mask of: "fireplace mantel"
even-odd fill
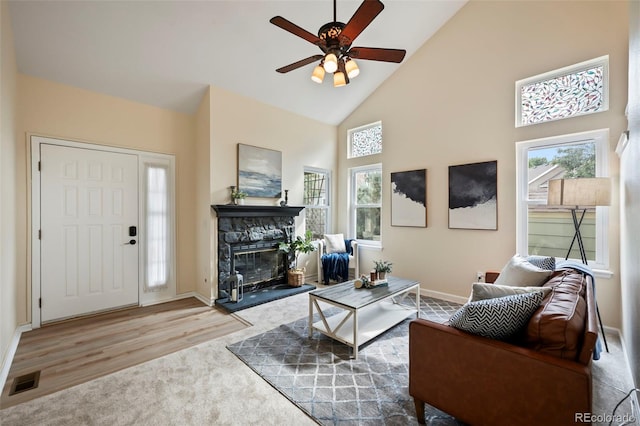
[[[298,216],[300,212],[304,207],[292,206],[286,206],[250,205],[216,204],[218,205],[211,205],[212,208],[216,213],[218,217],[293,217]]]

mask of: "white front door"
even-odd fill
[[[138,303],[139,248],[138,241],[138,160],[136,155],[57,145],[40,144],[40,181],[41,267],[40,271],[41,299],[41,321],[45,322]]]

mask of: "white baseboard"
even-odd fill
[[[627,373],[631,380],[632,385],[634,389],[640,389],[640,383],[635,383],[635,378],[631,369],[631,365],[632,361],[628,354],[623,333],[620,329],[610,328],[605,326],[605,329],[611,329],[616,331],[620,339],[623,355],[626,360],[627,369]],[[637,391],[633,392],[631,398],[633,399],[632,404],[635,403],[636,406],[632,405],[632,410],[635,406],[635,409],[640,411],[640,391],[636,390]],[[637,418],[637,412],[634,412],[634,417]]]
[[[468,302],[468,297],[464,297],[450,294],[436,291],[422,288],[420,290],[420,294],[426,296],[440,299],[461,304]]]
[[[209,300],[205,297],[196,292],[186,292],[188,293],[183,293],[170,297],[155,300],[143,303],[139,306],[150,306],[169,302],[188,298],[193,297],[199,300],[208,306],[213,306],[214,302],[213,300]]]
[[[196,292],[192,292],[186,296],[184,297],[194,297],[202,302],[208,306],[214,306],[215,302],[215,299],[206,298],[206,297]]]
[[[22,333],[32,330],[31,324],[25,324],[17,327],[15,331],[11,342],[7,350],[6,355],[2,363],[2,369],[0,372],[0,389],[4,389],[11,365],[17,349]]]

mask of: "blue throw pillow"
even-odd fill
[[[525,326],[544,298],[542,290],[530,293],[526,293],[490,299],[476,301],[467,303],[451,316],[449,324],[454,327],[470,333],[494,339],[503,340],[507,339],[515,334]]]

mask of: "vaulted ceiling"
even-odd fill
[[[354,45],[406,49],[407,55],[401,64],[358,60],[361,74],[346,87],[334,88],[330,77],[319,85],[309,79],[315,63],[281,75],[275,69],[321,52],[317,47],[271,24],[268,19],[280,15],[315,35],[323,24],[333,20],[333,2],[329,0],[199,1],[101,1],[11,0],[10,7],[18,69],[20,73],[186,113],[194,113],[207,87],[213,85],[328,124],[339,124],[373,92],[465,4],[466,0],[382,0],[386,7],[361,34]],[[337,0],[337,21],[347,22],[362,2]]]

